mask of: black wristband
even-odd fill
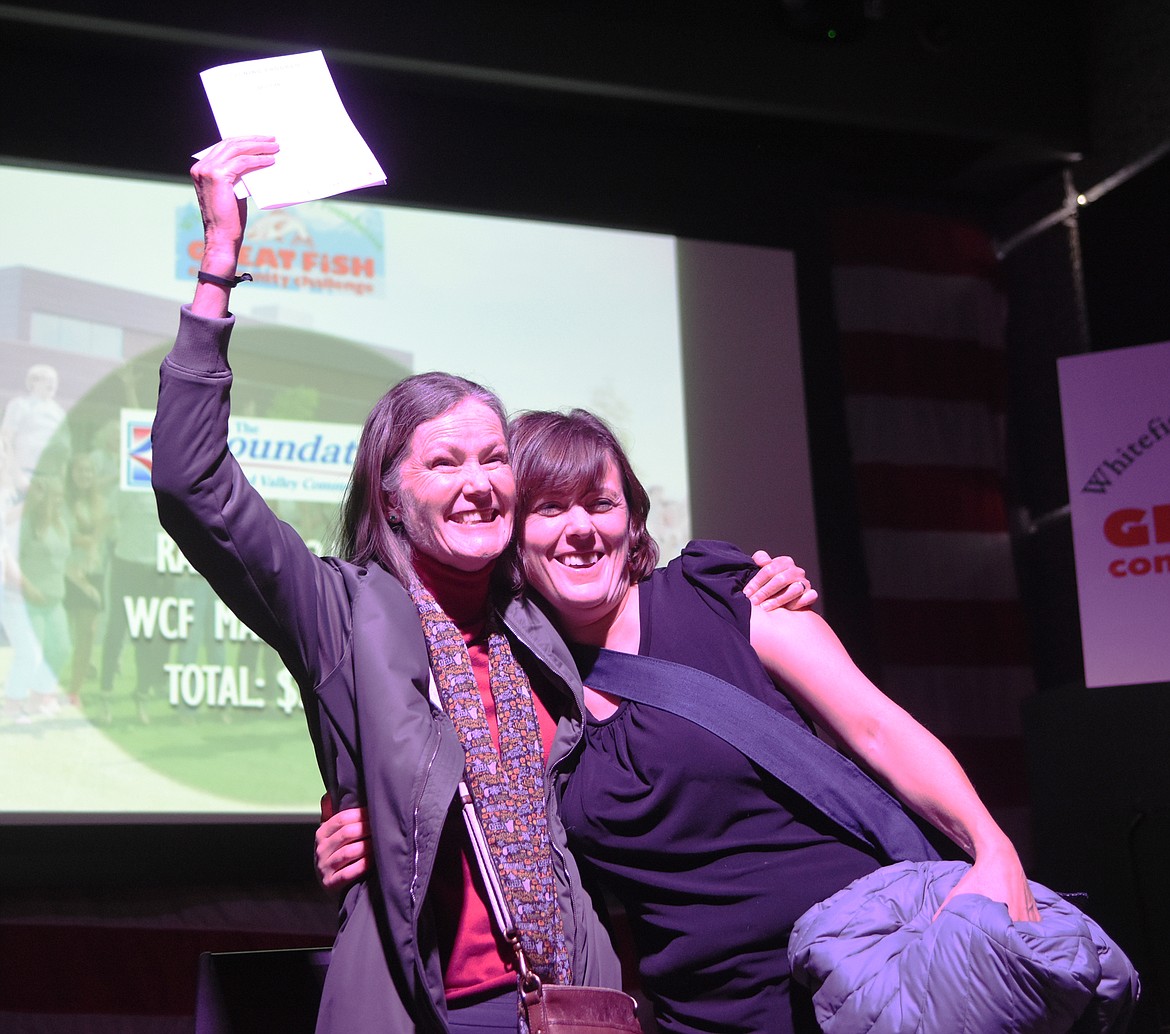
[[[250,282],[254,279],[251,274],[246,272],[234,277],[222,277],[200,270],[197,274],[197,279],[199,282],[210,283],[224,288],[229,289],[243,282]]]

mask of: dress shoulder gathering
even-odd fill
[[[679,716],[626,700],[609,719],[588,721],[582,754],[565,788],[562,807],[574,851],[597,867],[626,909],[649,994],[673,1031],[752,1031],[764,1034],[816,1029],[798,994],[794,1020],[786,948],[792,924],[807,908],[879,865],[869,854],[840,842],[827,822],[804,801],[719,738]],[[796,722],[805,721],[764,670],[749,641],[750,603],[740,590],[757,568],[745,554],[724,542],[691,542],[680,557],[639,585],[641,654],[699,668],[741,688]]]

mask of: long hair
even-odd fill
[[[480,402],[496,414],[507,437],[508,423],[503,404],[492,391],[474,382],[445,372],[430,372],[410,376],[392,387],[372,408],[363,427],[351,476],[341,511],[338,544],[339,556],[356,564],[377,562],[406,584],[411,580],[412,558],[410,544],[400,526],[393,528],[388,520],[387,499],[397,493],[401,466],[418,425],[441,416],[468,398]]]
[[[516,531],[522,550],[524,521],[537,501],[547,495],[573,497],[584,487],[600,484],[604,477],[607,463],[612,460],[619,472],[629,517],[629,541],[628,568],[631,585],[643,580],[657,567],[659,548],[647,528],[650,499],[615,434],[605,422],[587,410],[574,409],[569,412],[533,411],[521,413],[511,423],[512,464],[517,486]]]

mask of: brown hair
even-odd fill
[[[586,410],[574,409],[569,412],[531,411],[518,415],[511,424],[512,460],[517,487],[516,525],[518,538],[522,541],[524,522],[534,505],[547,495],[574,496],[585,486],[594,486],[602,481],[608,461],[613,461],[620,475],[629,517],[629,544],[628,565],[631,584],[645,580],[657,566],[659,550],[646,525],[650,504],[649,496],[634,472],[627,456],[614,433],[604,421]]]
[[[392,387],[374,406],[365,421],[341,513],[338,550],[343,558],[359,565],[376,561],[405,583],[410,582],[412,567],[410,543],[400,524],[392,527],[387,516],[387,500],[397,492],[401,467],[415,430],[423,423],[441,416],[468,398],[486,405],[499,418],[506,437],[509,429],[503,404],[492,391],[474,382],[445,372],[430,372],[410,376]]]

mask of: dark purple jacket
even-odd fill
[[[226,356],[233,319],[202,319],[183,309],[177,342],[162,363],[158,411],[153,424],[153,481],[162,525],[230,608],[278,653],[299,686],[322,777],[336,807],[366,806],[372,830],[374,873],[346,894],[325,988],[317,1030],[331,1032],[445,1030],[445,1000],[428,888],[440,834],[464,766],[464,753],[449,719],[428,702],[429,666],[415,604],[398,581],[378,565],[364,567],[312,554],[293,528],[277,519],[226,448],[231,375]],[[549,757],[552,769],[569,754],[582,735],[583,694],[575,666],[556,632],[536,607],[518,599],[507,602],[502,615],[514,649],[532,680],[544,680],[565,705]],[[549,778],[548,809],[558,893],[577,983],[619,987],[621,968],[568,847]]]

